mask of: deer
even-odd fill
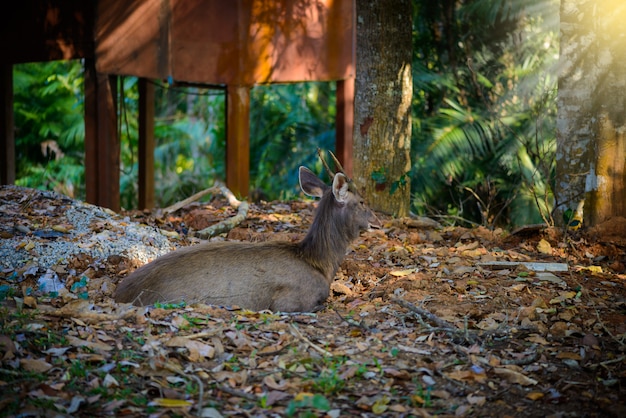
[[[330,287],[351,242],[357,238],[363,230],[380,225],[377,217],[360,196],[351,180],[333,155],[340,171],[332,175],[332,185],[328,186],[310,170],[302,165],[299,169],[299,184],[302,191],[309,196],[320,198],[311,225],[304,238],[300,242],[277,241],[251,243],[235,241],[207,242],[181,248],[160,257],[134,271],[118,285],[113,295],[116,302],[145,306],[161,302],[201,303],[222,306],[233,306],[254,311],[267,310],[277,312],[313,312],[321,309],[330,293]],[[332,174],[326,163],[322,160],[327,170]]]

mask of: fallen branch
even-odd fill
[[[229,231],[242,222],[247,216],[249,205],[246,201],[239,201],[231,191],[224,185],[216,182],[214,186],[199,192],[188,198],[168,207],[163,210],[164,214],[174,212],[208,194],[221,193],[228,201],[231,206],[239,210],[236,215],[199,231],[195,232],[195,236],[201,239],[207,239]]]
[[[164,214],[172,213],[184,207],[189,204],[198,200],[208,194],[212,194],[219,193],[221,190],[222,185],[217,183],[211,187],[196,193],[193,195],[166,208],[162,210]]]
[[[421,317],[426,319],[440,328],[447,330],[453,331],[456,333],[462,332],[455,325],[448,322],[438,317],[427,310],[419,307],[409,302],[402,299],[397,298],[393,298],[392,301],[405,308],[417,314]]]
[[[135,307],[125,308],[113,313],[103,313],[92,310],[90,304],[85,300],[80,300],[71,302],[59,308],[54,308],[43,305],[38,308],[47,315],[65,318],[72,318],[79,319],[90,324],[99,324],[105,322],[124,320],[132,317],[136,315],[137,310]]]
[[[242,222],[246,219],[249,207],[248,203],[245,201],[241,201],[238,205],[238,211],[236,215],[232,217],[210,226],[202,230],[195,233],[195,236],[202,239],[207,239],[212,237],[229,231]]]

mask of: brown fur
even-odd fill
[[[377,224],[377,219],[356,194],[349,191],[346,177],[341,174],[335,176],[332,189],[327,186],[306,168],[300,167],[300,184],[305,193],[321,198],[313,223],[305,238],[299,243],[278,242],[258,243],[231,242],[205,243],[180,249],[161,257],[137,270],[126,278],[117,288],[114,295],[116,302],[131,302],[139,306],[152,304],[156,302],[200,302],[225,306],[235,305],[252,310],[268,310],[290,312],[315,310],[325,301],[329,294],[330,285],[349,245],[368,224]]]

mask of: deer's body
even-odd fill
[[[342,174],[336,174],[331,189],[306,168],[300,168],[300,184],[305,193],[321,198],[313,223],[305,238],[299,243],[279,242],[257,243],[232,242],[206,243],[180,249],[161,257],[137,270],[126,278],[117,288],[114,296],[117,302],[131,302],[137,305],[148,305],[157,302],[197,302],[226,306],[236,305],[247,309],[291,312],[298,311],[312,311],[319,307],[329,295],[330,285],[351,241],[358,237],[360,230],[377,221],[372,212],[363,204],[358,195],[348,190],[348,179]]]

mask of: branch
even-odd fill
[[[202,230],[195,233],[195,237],[196,236],[202,239],[207,239],[212,237],[229,231],[242,222],[247,216],[249,205],[246,201],[241,201],[238,205],[238,211],[236,215],[232,217],[210,226]]]
[[[402,299],[397,298],[393,298],[392,301],[405,308],[417,314],[421,317],[425,318],[430,322],[441,328],[457,333],[461,331],[455,325],[448,322],[438,317],[432,313],[425,309],[417,307],[417,306],[409,302]]]
[[[164,214],[172,213],[197,200],[208,194],[213,194],[217,193],[221,191],[222,186],[217,183],[213,186],[201,191],[191,196],[168,207],[163,210]]]

